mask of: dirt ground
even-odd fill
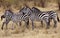
[[[4,25],[4,30],[1,30],[2,23],[5,20],[1,21],[1,19],[0,19],[0,38],[60,38],[60,23],[59,22],[57,23],[57,28],[55,29],[55,28],[53,28],[53,22],[51,22],[51,26],[50,26],[50,29],[46,30],[45,27],[46,25],[44,24],[44,27],[43,28],[41,28],[41,23],[40,22],[37,22],[35,21],[34,25],[35,25],[35,27],[33,31],[31,27],[31,21],[29,25],[29,29],[28,29],[25,27],[24,22],[22,22],[22,26],[18,28],[18,26],[13,23],[13,22],[11,22],[8,24],[8,29],[6,30]],[[58,11],[57,12],[60,19],[60,12]],[[3,13],[0,13],[0,18]],[[10,29],[14,27],[15,29]],[[12,27],[12,26],[14,26]],[[12,25],[13,24],[13,25]]]

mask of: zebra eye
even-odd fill
[[[24,15],[25,15],[24,11],[23,14]]]

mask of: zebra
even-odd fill
[[[20,14],[15,14],[10,10],[5,10],[5,13],[1,16],[1,20],[2,18],[6,18],[5,19],[2,25],[1,29],[3,30],[4,23],[5,25],[6,23],[6,28],[7,30],[7,26],[10,21],[12,21],[17,24],[19,22],[20,23],[19,19],[21,19]]]
[[[32,21],[35,19],[36,19],[36,21],[40,21],[42,25],[43,28],[43,22],[44,20],[47,26],[46,28],[48,29],[50,25],[50,23],[49,14],[47,13],[42,12],[38,9],[36,7],[32,7],[32,12],[33,10],[34,16],[35,18],[34,17]],[[32,15],[31,14],[31,16],[32,16]]]
[[[52,11],[47,11],[48,15],[49,13],[50,19],[52,19],[54,22],[54,26],[56,29],[57,25],[57,21],[60,22],[58,15],[56,12],[51,10]]]
[[[32,29],[34,29],[34,22],[33,22],[35,19],[36,21],[41,21],[42,25],[44,20],[47,25],[47,27],[46,27],[48,29],[50,25],[50,20],[53,19],[54,22],[54,27],[56,27],[56,24],[57,24],[57,19],[59,21],[59,18],[56,12],[56,13],[53,11],[52,13],[51,11],[48,12],[48,11],[47,12],[42,12],[42,11],[40,11],[40,10],[34,7],[32,7],[32,9],[27,6],[24,9],[21,10],[25,10],[23,11],[25,14],[26,17],[29,17],[29,18],[32,21]],[[50,15],[51,14],[51,16]],[[51,13],[50,12],[51,12]],[[54,13],[55,13],[55,14]]]
[[[21,13],[21,12],[16,14],[14,13],[10,10],[5,10],[5,12],[1,17],[1,21],[4,17],[5,19],[2,25],[1,29],[3,30],[4,23],[5,25],[6,23],[6,28],[7,30],[7,26],[10,21],[12,21],[18,25],[18,22],[20,26],[21,25],[21,21],[23,21],[28,22],[26,21],[28,20],[23,18],[23,13]],[[27,24],[26,23],[26,25],[27,25]]]
[[[25,17],[29,19],[32,18],[33,19],[34,18],[33,14],[31,17],[31,15],[33,12],[29,6],[24,6],[26,7],[22,8],[23,9],[19,11],[25,14],[24,15],[23,17]],[[32,30],[34,26],[33,24],[33,20],[30,21],[32,21]]]
[[[36,13],[48,13],[49,15],[50,20],[51,20],[53,19],[54,23],[54,27],[57,27],[57,20],[59,22],[60,21],[57,13],[51,10],[52,11],[47,11],[45,12],[41,11],[37,8],[36,7],[32,7],[32,10]],[[41,21],[42,26],[43,25],[43,21]],[[49,20],[49,25],[50,23],[50,22]]]
[[[38,13],[40,12],[37,13],[33,12],[33,11],[30,7],[26,6],[23,10],[22,8],[22,12],[26,13],[25,14],[24,16],[25,16],[31,20],[32,22],[32,29],[34,29],[34,23],[33,22],[34,20],[39,21],[43,21],[43,19],[46,23],[47,25],[47,29],[48,28],[50,24],[49,23],[50,18],[49,20],[49,14],[47,13]],[[42,16],[43,16],[43,17],[42,18]]]
[[[19,13],[23,15],[23,20],[24,18],[23,22],[24,20],[26,24],[27,29],[29,24],[29,19],[30,18],[26,17],[26,13],[27,13],[25,9],[25,8],[29,6],[24,6],[20,11],[19,9]]]
[[[38,16],[38,14],[42,13],[38,8],[34,7],[32,7],[32,11],[37,15],[35,16]],[[41,21],[42,26],[43,28],[43,21]],[[39,17],[37,17],[37,18],[38,18]]]

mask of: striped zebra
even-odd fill
[[[47,13],[42,12],[38,9],[36,7],[32,7],[32,9],[34,16],[33,20],[36,19],[36,21],[40,21],[42,25],[43,28],[43,22],[44,20],[47,26],[46,28],[49,28],[50,24],[49,14]],[[32,16],[32,15],[31,14],[31,16]]]
[[[24,6],[20,11],[19,9],[19,13],[23,15],[23,20],[24,18],[23,22],[24,20],[26,24],[27,29],[29,24],[29,19],[30,18],[26,17],[27,10],[26,12],[26,8],[25,10],[26,6]]]
[[[21,9],[25,11],[22,11],[26,14],[24,15],[29,18],[32,22],[32,29],[34,29],[34,20],[39,21],[41,21],[42,25],[44,20],[47,26],[46,28],[48,29],[50,25],[50,20],[53,19],[54,21],[54,27],[56,27],[57,21],[58,19],[59,21],[57,14],[54,14],[54,12],[51,13],[51,17],[50,14],[51,11],[47,12],[43,12],[38,9],[34,7],[32,7],[32,9],[27,6],[23,9]]]
[[[49,20],[49,15],[50,14],[46,13],[34,12],[33,9],[29,8],[31,7],[26,6],[23,10],[22,8],[22,13],[23,11],[25,15],[23,16],[25,16],[31,20],[32,22],[32,29],[34,29],[34,20],[39,21],[45,21],[47,25],[47,29],[48,28],[50,24],[49,23],[50,18]]]
[[[50,19],[52,19],[54,22],[54,26],[56,29],[57,25],[57,21],[60,22],[59,18],[57,13],[53,11],[47,11],[48,15],[49,13]]]
[[[50,25],[50,20],[52,20],[53,18],[54,23],[54,27],[57,27],[57,20],[59,22],[60,21],[57,13],[53,11],[49,11],[43,12],[36,8],[37,7],[32,7],[32,10],[36,13],[44,13],[48,13],[49,15],[49,20],[50,18],[49,23]],[[39,19],[40,18],[45,16],[43,14],[41,17],[41,14],[40,15]],[[41,21],[42,26],[43,25],[43,21]]]
[[[18,22],[20,26],[21,25],[21,21],[25,21],[27,26],[27,19],[23,19],[26,17],[23,17],[23,13],[21,12],[16,14],[14,13],[10,10],[5,10],[5,12],[1,17],[1,21],[4,17],[5,19],[2,25],[1,29],[3,30],[4,23],[5,25],[6,23],[6,28],[7,30],[7,26],[10,21],[12,21],[18,25]]]

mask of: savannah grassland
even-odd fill
[[[46,26],[44,22],[44,27],[43,28],[41,28],[41,23],[36,21],[34,21],[35,29],[34,30],[32,30],[31,20],[29,24],[29,29],[28,29],[25,27],[25,23],[24,22],[22,22],[22,26],[20,27],[18,25],[14,24],[12,21],[8,24],[8,29],[7,30],[5,29],[6,26],[4,26],[4,30],[1,30],[1,27],[4,20],[3,21],[1,21],[1,18],[0,18],[0,38],[60,38],[60,23],[59,22],[57,23],[57,28],[55,29],[55,28],[53,28],[53,21],[51,21],[51,26],[50,26],[50,29],[47,30],[45,29]],[[55,2],[48,2],[48,3],[46,3],[45,8],[43,8],[37,5],[36,6],[33,4],[34,2],[33,1],[30,1],[30,2],[26,2],[25,1],[21,3],[20,1],[19,5],[17,4],[17,6],[16,5],[15,6],[13,5],[11,7],[9,5],[8,8],[10,8],[14,13],[17,13],[19,11],[19,9],[21,9],[23,7],[23,4],[27,4],[29,7],[33,7],[34,6],[41,10],[41,11],[50,11],[50,10],[53,10],[56,11],[56,13],[58,13],[58,15],[60,19],[60,11],[58,10],[58,5],[55,0]],[[6,6],[4,8],[3,5],[0,7],[0,17],[1,17],[1,15],[3,15],[4,11],[6,9]],[[16,27],[12,30],[13,27]],[[9,3],[11,2],[11,1]],[[12,27],[12,26],[14,26]],[[13,25],[12,24],[13,24]]]

